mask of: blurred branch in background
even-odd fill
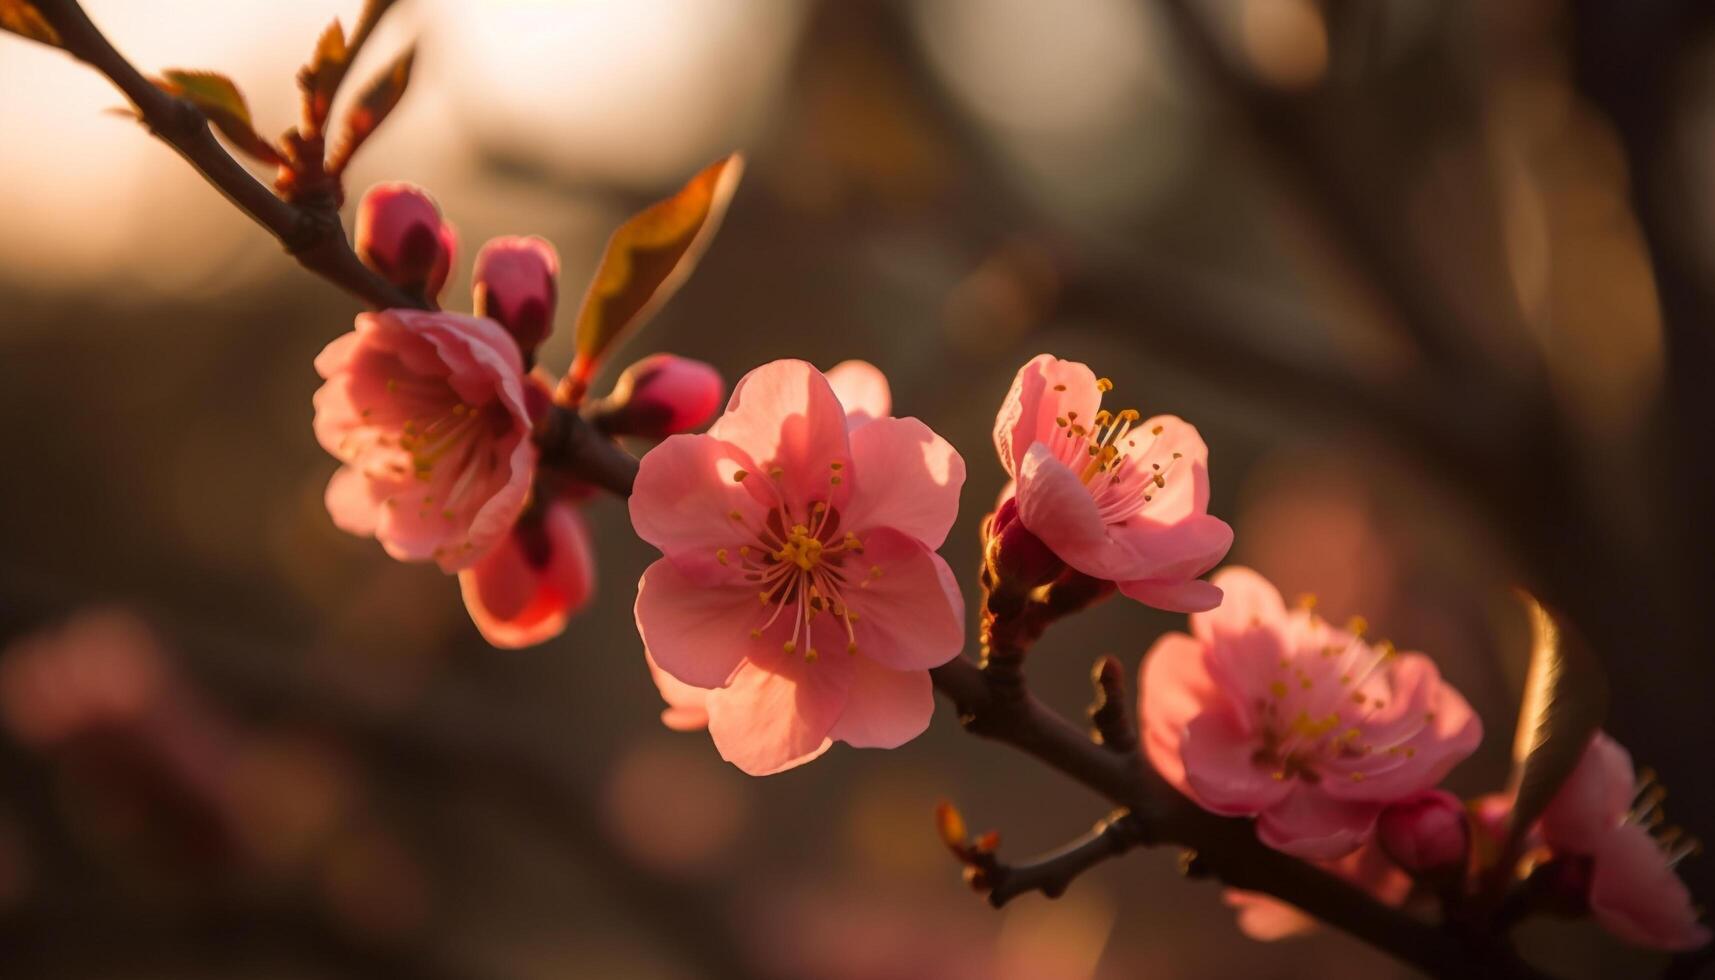
[[[952,91],[911,5],[873,1],[814,3],[773,128],[763,131],[752,182],[717,257],[728,281],[708,280],[696,313],[662,324],[732,364],[773,354],[790,330],[821,353],[893,357],[935,379],[912,412],[958,418],[962,407],[941,390],[949,371],[978,376],[988,363],[929,330],[957,302],[996,360],[1068,337],[1204,383],[1210,400],[1295,455],[1315,431],[1366,428],[1408,460],[1406,480],[1443,489],[1480,513],[1506,568],[1468,567],[1464,588],[1518,570],[1583,627],[1614,676],[1614,729],[1666,775],[1699,837],[1714,838],[1715,787],[1701,777],[1715,732],[1697,723],[1715,686],[1704,600],[1711,589],[1711,446],[1706,436],[1715,374],[1703,166],[1690,136],[1709,17],[1700,3],[1453,4],[1422,27],[1411,64],[1351,57],[1376,22],[1406,17],[1405,4],[1299,3],[1328,44],[1322,69],[1287,87],[1258,67],[1230,15],[1268,5],[1143,0],[1130,8],[1169,39],[1163,60],[1193,68],[1179,107],[1192,123],[1163,131],[1124,117],[1146,140],[1183,141],[1191,162],[1170,193],[1184,203],[1092,221],[1045,200],[985,121]],[[1668,348],[1666,389],[1617,440],[1591,435],[1574,410],[1607,411],[1598,391],[1559,387],[1538,351],[1511,361],[1489,357],[1501,334],[1529,333],[1539,312],[1552,348],[1565,305],[1525,315],[1470,285],[1491,244],[1455,234],[1425,243],[1409,193],[1452,143],[1486,145],[1482,60],[1489,16],[1522,18],[1546,10],[1529,33],[1538,58],[1575,57],[1579,89],[1612,117],[1630,165],[1620,176],[1648,240]],[[432,809],[467,786],[489,786],[528,812],[648,925],[654,912],[621,878],[648,883],[591,829],[590,774],[567,746],[603,705],[556,706],[562,726],[527,723],[515,688],[482,686],[506,670],[559,697],[538,663],[472,657],[446,665],[417,709],[382,713],[326,687],[290,642],[255,658],[230,659],[224,642],[198,643],[198,670],[215,702],[323,724],[371,758],[419,777],[403,795]],[[136,417],[144,431],[176,433],[149,473],[187,468],[210,420],[190,417],[167,387],[209,384],[194,366],[154,382],[123,368],[136,349],[91,332],[99,321],[210,319],[208,331],[175,336],[257,379],[257,364],[300,364],[330,330],[286,321],[346,314],[271,292],[257,303],[286,310],[264,319],[256,308],[50,304],[9,283],[44,336],[85,332],[17,359],[18,406],[92,368],[142,391],[63,418],[41,417],[24,433],[50,470],[55,453],[122,472],[124,442],[105,441],[114,416]],[[327,613],[294,590],[338,564],[321,541],[292,542],[311,557],[286,572],[256,563],[235,574],[205,553],[139,556],[161,516],[147,486],[123,501],[70,489],[48,509],[27,480],[7,492],[17,518],[6,526],[23,563],[74,569],[88,579],[56,590],[53,612],[109,591],[141,591],[195,636],[205,620],[290,635],[293,618]],[[1242,248],[1271,232],[1267,204],[1247,195],[1253,170],[1336,252],[1340,274],[1380,304],[1379,326],[1408,341],[1402,368],[1355,357],[1328,338],[1340,304],[1201,254]],[[474,181],[513,207],[625,207],[643,195],[507,155],[532,140],[513,137],[506,149],[478,143]],[[668,879],[647,887],[685,902],[666,911],[691,943],[725,949],[706,912],[727,897]],[[418,589],[380,616],[374,646],[345,649],[352,659],[388,657],[386,630],[424,619]],[[906,292],[875,256],[896,251],[938,290],[948,268],[955,296]],[[314,465],[285,449],[271,467],[247,461],[227,478],[287,482]],[[244,906],[249,927],[328,947],[289,905],[277,930],[265,926],[274,909]],[[568,649],[593,657],[636,641],[593,620]],[[1454,185],[1494,233],[1496,190],[1481,178]],[[1065,835],[1008,782],[1001,788],[1032,833]],[[80,509],[110,537],[67,538],[52,513]],[[766,833],[799,840],[807,798],[775,788],[793,815]],[[294,366],[280,412],[300,423],[308,376]],[[338,954],[327,958],[369,975],[414,967]],[[39,766],[20,765],[19,799],[46,798]],[[742,970],[743,959],[674,948],[708,970]],[[1194,958],[1238,968],[1256,954],[1222,946]],[[116,943],[162,942],[115,912]],[[1218,462],[1226,487],[1253,462],[1233,451]],[[1169,958],[1175,909],[1158,908],[1160,955]],[[1708,860],[1684,865],[1697,893],[1712,894]],[[7,584],[9,630],[34,625]],[[243,449],[275,435],[253,412]],[[73,938],[49,927],[33,943],[43,952]],[[987,419],[964,425],[974,460]],[[1229,197],[1241,212],[1186,213]],[[1133,651],[1137,637],[1080,640]],[[1124,865],[1143,882],[1151,869],[1141,857]],[[866,333],[843,329],[856,319],[881,323]],[[1619,319],[1612,332],[1642,332],[1643,325]],[[1314,969],[1315,948],[1288,962]],[[291,489],[267,499],[289,512]],[[1098,867],[1078,887],[1103,887]]]
[[[386,934],[372,936],[340,918],[354,910],[266,887],[267,861],[257,866],[254,847],[265,854],[291,838],[269,839],[281,826],[231,794],[236,789],[280,795],[275,803],[302,808],[294,786],[262,787],[229,769],[247,757],[246,744],[268,744],[269,731],[203,721],[199,704],[203,688],[229,713],[248,718],[281,719],[267,727],[305,729],[357,749],[365,764],[396,779],[420,783],[426,799],[452,784],[506,801],[600,884],[604,897],[625,907],[702,976],[735,979],[754,975],[727,922],[731,897],[692,881],[662,875],[625,855],[602,820],[598,773],[558,748],[552,733],[493,716],[484,706],[450,693],[400,715],[339,694],[291,665],[303,659],[267,649],[267,643],[192,617],[174,621],[167,633],[185,646],[170,653],[154,641],[150,627],[125,612],[77,612],[67,625],[10,647],[0,665],[6,725],[44,737],[117,739],[115,749],[148,737],[158,722],[168,725],[169,757],[200,757],[194,770],[143,774],[134,789],[151,794],[196,790],[196,796],[176,803],[161,831],[194,836],[173,845],[207,852],[192,862],[231,879],[221,898],[181,924],[187,939],[208,930],[233,933],[231,955],[257,955],[277,932],[280,949],[326,957],[370,975],[433,978],[471,977],[446,949]],[[57,849],[79,872],[70,879],[54,874],[53,901],[0,919],[0,942],[11,964],[52,957],[75,923],[85,941],[101,934],[118,944],[143,937],[169,951],[176,940],[118,908],[103,917],[111,884],[73,842],[61,840]],[[12,616],[23,614],[26,595],[37,595],[29,620],[67,613],[52,596],[71,591],[8,574]],[[18,758],[13,773],[39,780],[43,766]],[[37,785],[15,794],[20,803],[53,799]],[[152,767],[146,754],[124,764],[127,770]],[[57,817],[44,812],[36,824],[51,829]],[[69,881],[90,891],[58,894]],[[403,894],[394,899],[410,907],[422,899]],[[106,784],[119,773],[96,774]]]

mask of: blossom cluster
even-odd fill
[[[559,260],[553,245],[537,237],[502,237],[486,242],[474,261],[471,314],[432,309],[396,309],[358,315],[354,330],[332,341],[314,362],[324,383],[314,396],[315,432],[321,445],[343,463],[328,484],[325,503],[338,528],[377,539],[391,556],[402,561],[431,561],[457,578],[473,622],[490,643],[504,648],[534,645],[558,635],[591,597],[596,579],[590,533],[579,509],[592,490],[568,474],[544,471],[536,438],[555,400],[553,381],[535,364],[537,348],[551,333],[558,291]],[[454,263],[457,237],[427,194],[410,185],[388,184],[372,189],[359,204],[356,251],[377,272],[436,307]],[[626,370],[605,408],[612,432],[657,437],[701,426],[719,403],[722,381],[712,366],[660,354]]]
[[[873,364],[849,360],[825,372],[802,360],[774,360],[743,376],[717,419],[721,381],[709,366],[657,354],[629,368],[606,399],[581,406],[564,392],[581,390],[592,366],[575,363],[576,384],[553,389],[534,359],[552,328],[559,261],[540,238],[490,241],[475,262],[472,314],[401,309],[365,315],[317,359],[316,435],[344,463],[328,486],[327,505],[340,528],[377,538],[392,556],[456,572],[473,621],[494,645],[525,646],[557,635],[592,593],[595,566],[579,503],[594,491],[542,459],[541,438],[555,407],[600,419],[603,434],[660,440],[640,458],[628,503],[633,530],[661,553],[639,580],[634,613],[648,669],[667,705],[662,722],[678,731],[706,730],[720,756],[751,775],[776,774],[818,758],[835,744],[894,749],[927,730],[935,707],[932,671],[960,655],[966,641],[966,601],[941,549],[957,517],[967,466],[955,447],[918,419],[894,416],[889,382]],[[984,524],[984,647],[1022,628],[1007,618],[1032,604],[1067,614],[1045,597],[1071,588],[1085,605],[1111,593],[1189,617],[1189,632],[1164,634],[1143,657],[1137,705],[1143,755],[1169,786],[1211,813],[1251,819],[1262,844],[1322,866],[1393,905],[1430,889],[1446,897],[1473,888],[1509,804],[1497,798],[1476,807],[1479,820],[1439,784],[1482,740],[1482,721],[1429,657],[1373,638],[1361,616],[1336,625],[1246,567],[1217,568],[1234,542],[1231,526],[1210,513],[1209,450],[1195,426],[1176,416],[1102,407],[1115,385],[1083,364],[1042,354],[1021,366],[996,415],[992,441],[1007,482]],[[1620,937],[1650,946],[1685,949],[1708,940],[1672,867],[1691,847],[1650,831],[1651,790],[1634,799],[1629,758],[1604,734],[1532,832],[1524,860]],[[455,237],[420,191],[394,186],[371,192],[359,221],[359,251],[373,267],[434,303],[451,269]],[[1263,939],[1301,932],[1310,920],[1267,896],[1229,892],[1246,932]]]

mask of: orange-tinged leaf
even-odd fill
[[[25,0],[0,0],[0,29],[52,46],[60,46],[60,40],[57,32],[46,20],[35,6]]]
[[[937,829],[944,843],[956,852],[962,852],[965,846],[967,835],[966,825],[962,816],[955,806],[948,801],[944,800],[938,803],[936,810]]]
[[[581,304],[576,323],[576,356],[567,377],[568,401],[580,400],[601,358],[628,329],[641,325],[677,291],[696,264],[718,228],[742,174],[743,158],[735,153],[708,166],[671,197],[658,202],[633,216],[613,233]]]
[[[342,25],[336,18],[324,31],[318,40],[310,61],[299,70],[298,81],[304,96],[304,113],[307,127],[318,132],[328,116],[334,96],[349,65],[350,55]]]
[[[171,69],[163,72],[157,83],[162,89],[197,106],[215,127],[234,145],[257,159],[270,164],[279,164],[282,158],[278,150],[255,132],[245,99],[235,84],[226,76],[210,72]]]
[[[1515,800],[1501,854],[1502,860],[1511,860],[1524,837],[1573,770],[1606,715],[1609,693],[1604,670],[1591,649],[1535,597],[1519,590],[1531,622],[1532,650],[1513,752],[1514,765],[1510,784]]]
[[[333,174],[339,174],[349,162],[363,142],[377,129],[401,99],[407,89],[415,54],[414,45],[398,57],[385,72],[370,83],[346,115],[346,132],[343,140],[329,161],[328,171]]]

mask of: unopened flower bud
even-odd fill
[[[1016,498],[1007,498],[988,521],[989,533],[985,548],[988,571],[996,588],[1018,593],[1026,592],[1055,578],[1065,569],[1064,562],[1017,518]]]
[[[444,221],[434,201],[421,189],[406,182],[376,184],[364,195],[358,207],[355,234],[355,249],[363,262],[394,284],[429,299],[438,296],[448,277],[456,247],[456,235],[452,226]]]
[[[480,251],[474,263],[473,308],[475,314],[498,321],[517,341],[528,362],[532,360],[534,351],[550,332],[556,304],[559,261],[554,247],[541,237],[514,237],[491,238]]]
[[[1381,812],[1377,826],[1378,840],[1385,853],[1402,869],[1416,878],[1456,879],[1464,874],[1471,844],[1471,834],[1465,808],[1458,798],[1443,790],[1429,790],[1391,804]]]
[[[704,425],[720,407],[725,387],[718,372],[710,364],[669,354],[655,354],[634,363],[621,374],[613,390],[597,410],[602,427],[611,434],[660,438],[697,429]]]

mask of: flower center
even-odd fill
[[[745,581],[756,588],[763,621],[748,632],[756,640],[776,624],[789,618],[793,630],[781,647],[788,656],[801,653],[806,662],[818,661],[821,652],[813,645],[812,631],[815,621],[826,614],[845,632],[847,654],[858,652],[853,625],[859,618],[846,601],[847,589],[863,588],[883,573],[879,566],[870,566],[866,573],[859,573],[848,558],[863,552],[863,543],[855,533],[839,531],[840,515],[823,500],[811,501],[808,514],[795,513],[779,483],[784,471],[774,466],[761,478],[773,502],[758,524],[736,509],[729,513],[730,520],[741,529],[742,539],[736,546],[716,548],[715,559],[722,565],[731,565],[735,559]],[[830,463],[829,487],[840,483],[842,463]],[[732,474],[735,483],[757,478],[742,469]]]
[[[771,554],[775,561],[792,561],[802,572],[809,572],[816,568],[820,562],[824,546],[821,540],[809,534],[809,529],[801,523],[791,528],[784,543],[780,549]]]
[[[1157,449],[1165,426],[1152,426],[1146,438],[1133,430],[1142,416],[1137,410],[1127,408],[1116,413],[1099,408],[1092,419],[1084,419],[1075,411],[1069,411],[1055,420],[1061,436],[1048,442],[1056,457],[1074,472],[1089,490],[1105,523],[1119,524],[1154,499],[1154,493],[1166,487],[1166,478],[1183,454],[1174,452],[1169,455]],[[1098,407],[1102,396],[1114,387],[1108,378],[1099,378],[1095,383]],[[1055,391],[1065,391],[1065,385],[1057,385]]]
[[[1408,743],[1435,715],[1427,712],[1418,725],[1406,725],[1385,744],[1368,741],[1370,719],[1387,706],[1387,699],[1366,685],[1378,670],[1385,670],[1397,655],[1392,644],[1384,640],[1372,646],[1362,641],[1368,623],[1359,615],[1347,622],[1345,642],[1321,642],[1313,648],[1296,647],[1276,662],[1277,677],[1267,685],[1267,696],[1257,698],[1255,705],[1261,744],[1252,757],[1253,764],[1270,771],[1275,779],[1298,778],[1313,784],[1330,774],[1322,770],[1328,763],[1366,760],[1364,769],[1344,772],[1353,783],[1405,762],[1417,753]],[[1327,626],[1311,611],[1313,596],[1300,600],[1311,629],[1324,630]]]

